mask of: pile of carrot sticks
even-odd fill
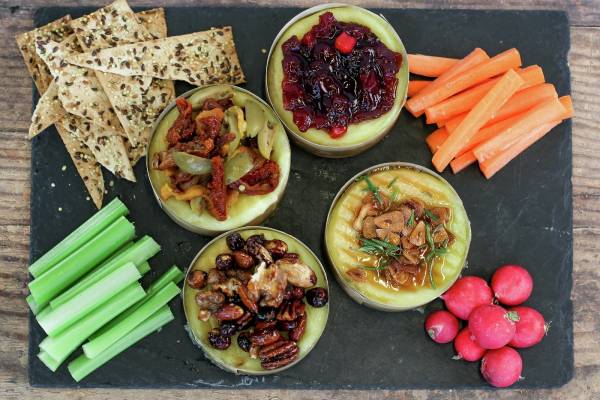
[[[477,162],[484,176],[489,179],[503,167],[563,121],[573,116],[573,108],[570,95],[559,97],[554,86],[546,82],[542,68],[536,65],[523,68],[519,51],[513,48],[492,57],[478,47],[462,59],[456,59],[416,54],[410,54],[408,60],[411,74],[436,79],[432,80],[410,80],[406,108],[415,118],[424,115],[428,124],[436,124],[438,128],[425,139],[433,155],[432,162],[439,173],[449,166],[456,173]]]

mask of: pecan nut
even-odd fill
[[[200,270],[194,270],[189,272],[189,274],[187,278],[187,282],[189,286],[195,289],[202,289],[206,286],[208,274],[204,271]]]
[[[280,307],[279,311],[276,317],[277,320],[282,321],[294,321],[300,316],[305,314],[305,307],[304,303],[300,300],[296,300],[290,303],[290,302],[286,303]]]
[[[239,306],[235,304],[230,303],[224,305],[215,312],[215,317],[220,321],[232,321],[240,319],[244,314],[244,310]]]
[[[222,272],[216,269],[217,268],[213,268],[208,271],[207,283],[212,285],[220,283],[225,281],[226,279],[226,275]]]
[[[277,239],[273,239],[266,242],[264,246],[271,254],[274,258],[278,259],[283,257],[287,253],[288,247],[287,243],[285,241]]]
[[[253,301],[250,297],[247,289],[246,286],[242,285],[242,286],[238,287],[237,293],[245,307],[250,311],[254,313],[258,313],[258,307],[255,301]]]
[[[237,250],[232,253],[232,255],[238,267],[242,269],[248,269],[252,268],[255,264],[254,258],[249,254],[244,251],[240,250]]]
[[[254,320],[253,316],[250,312],[246,312],[240,318],[235,321],[238,325],[238,330],[242,330],[249,326]]]
[[[282,340],[265,347],[260,350],[258,355],[261,362],[261,366],[265,369],[269,370],[279,368],[292,363],[298,357],[299,349],[295,342],[288,340]]]
[[[252,245],[247,244],[247,251],[253,256],[260,262],[263,262],[270,266],[273,262],[273,258],[270,252],[262,245],[257,243],[253,243]]]
[[[277,325],[277,321],[275,320],[271,320],[273,321],[258,321],[255,325],[255,329],[258,331],[266,330],[275,329]]]
[[[196,302],[200,310],[206,310],[214,312],[225,302],[225,298],[224,294],[217,291],[210,291],[202,291],[197,293],[195,297]]]
[[[268,329],[260,331],[256,331],[250,336],[250,340],[253,345],[260,346],[264,346],[269,345],[278,341],[282,337],[277,329],[271,328],[273,329]]]
[[[306,329],[307,319],[306,314],[302,314],[298,319],[297,322],[297,326],[295,327],[290,331],[288,336],[291,341],[298,342],[302,337]]]

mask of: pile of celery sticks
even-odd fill
[[[149,259],[160,251],[160,247],[149,235],[135,241],[135,226],[124,217],[128,214],[128,208],[116,198],[29,267],[29,271],[34,278],[29,284],[29,294],[27,301],[39,324],[48,335],[40,344],[39,359],[53,372],[82,344],[83,353],[68,364],[68,369],[74,380],[79,381],[117,355],[175,318],[167,303],[181,292],[177,285],[183,278],[183,272],[174,265],[144,291],[138,280],[150,270]]]

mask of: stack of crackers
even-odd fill
[[[33,115],[29,133],[30,139],[54,124],[65,145],[95,205],[101,208],[104,192],[104,180],[100,166],[104,167],[115,175],[134,182],[136,179],[132,168],[145,153],[155,120],[176,94],[172,80],[183,80],[195,85],[218,83],[238,84],[245,81],[235,48],[231,28],[227,27],[167,38],[167,28],[164,10],[160,8],[134,14],[125,0],[117,0],[111,4],[81,18],[73,19],[68,15],[47,25],[17,36],[17,42],[28,69],[41,96]]]

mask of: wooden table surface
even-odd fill
[[[572,77],[572,93],[575,109],[573,132],[574,271],[573,279],[575,378],[562,388],[538,391],[402,391],[398,392],[378,391],[363,392],[351,391],[209,390],[163,390],[159,391],[139,390],[119,391],[106,389],[88,390],[45,390],[31,388],[28,384],[27,370],[28,312],[25,300],[29,244],[30,146],[26,136],[31,114],[32,84],[14,40],[15,34],[32,29],[32,17],[34,8],[50,4],[75,6],[79,5],[102,6],[110,0],[26,1],[0,0],[0,125],[0,399],[51,398],[80,398],[93,399],[116,398],[142,399],[153,398],[172,399],[195,398],[240,399],[245,398],[276,399],[303,399],[307,398],[350,399],[390,398],[425,399],[474,397],[479,399],[506,398],[592,399],[600,397],[600,265],[600,151],[600,55],[600,0],[503,0],[492,2],[485,0],[453,0],[406,1],[378,0],[360,2],[362,6],[381,7],[449,8],[559,9],[568,11],[571,22],[571,43],[570,62]],[[315,5],[316,1],[222,0],[138,1],[130,0],[132,6],[154,6],[214,4],[283,5]]]

